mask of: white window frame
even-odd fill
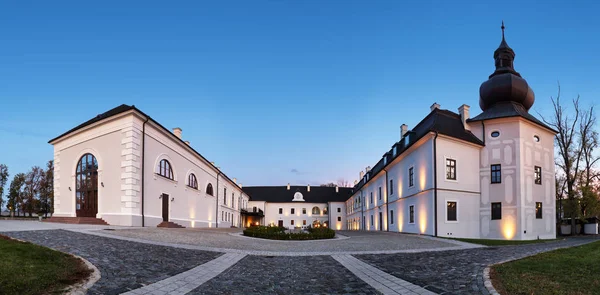
[[[446,202],[445,219],[445,223],[459,223],[460,218],[459,217],[459,201],[454,199],[446,199],[445,202]],[[449,202],[455,202],[456,204],[456,221],[452,221],[448,220],[448,214],[447,203]]]
[[[415,205],[413,204],[414,205],[409,205],[408,207],[408,211],[409,211],[407,215],[408,215],[408,222],[409,220],[408,224],[415,224],[415,222],[417,218],[416,214]],[[410,210],[411,206],[413,209],[413,220],[411,223],[410,218]]]
[[[415,173],[414,165],[410,165],[407,170],[408,181],[408,187],[411,188],[415,187],[415,183],[414,179]],[[411,168],[413,172],[412,177],[412,186],[411,183],[411,176],[410,172]]]
[[[457,168],[458,166],[458,160],[454,157],[448,156],[444,156],[443,170],[444,172],[444,180],[448,182],[458,182],[459,180]],[[456,179],[449,179],[447,178],[446,169],[446,163],[448,159],[456,161],[455,162],[455,173]]]

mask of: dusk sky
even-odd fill
[[[599,101],[600,70],[600,6],[597,1],[454,1],[329,1],[245,1],[0,1],[0,163],[9,165],[10,178],[34,165],[44,166],[54,155],[48,140],[97,115],[121,104],[133,104],[167,128],[182,127],[184,140],[189,140],[196,150],[244,185],[317,185],[343,178],[351,182],[358,178],[359,171],[375,164],[400,136],[400,124],[407,123],[410,129],[429,113],[430,104],[436,102],[455,113],[462,103],[470,104],[472,117],[479,114],[479,87],[494,70],[493,52],[501,42],[501,20],[505,21],[507,42],[516,52],[515,66],[537,95],[532,114],[550,115],[550,97],[557,95],[557,81],[561,84],[563,100],[580,95],[585,106]]]

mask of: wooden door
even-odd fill
[[[279,220],[278,223],[278,225],[279,227],[283,227],[283,220]]]
[[[169,221],[169,195],[167,194],[162,194],[162,198],[161,196],[162,202],[162,215],[163,221]]]
[[[96,159],[93,155],[88,153],[82,156],[77,164],[76,175],[76,217],[95,217],[98,212],[98,163]]]

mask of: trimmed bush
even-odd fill
[[[286,228],[280,227],[254,226],[244,230],[243,233],[246,236],[266,239],[279,240],[305,240],[326,239],[330,239],[335,237],[335,231],[327,228],[318,228],[308,229],[308,233],[304,232],[296,233],[286,233]]]

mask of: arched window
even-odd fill
[[[210,182],[207,186],[206,190],[206,194],[213,196],[213,187],[211,183]]]
[[[312,214],[315,215],[320,215],[320,209],[316,206],[312,208]]]
[[[77,164],[76,175],[76,217],[96,217],[98,201],[98,163],[95,157],[91,154],[87,153],[82,156]]]
[[[158,174],[166,178],[173,180],[174,178],[172,169],[171,165],[166,159],[162,159],[159,163],[158,170]]]
[[[188,177],[188,186],[195,189],[198,189],[198,185],[196,177],[193,173],[190,173]]]

